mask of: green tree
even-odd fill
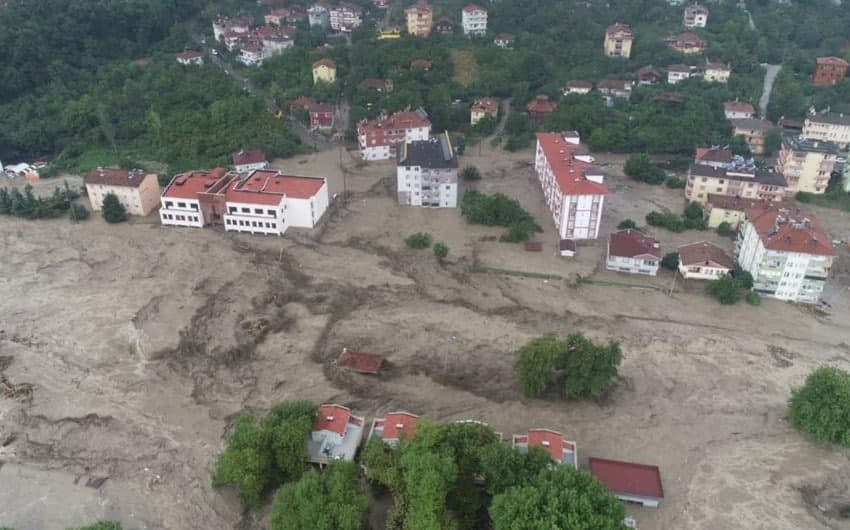
[[[647,154],[643,153],[630,155],[624,166],[624,173],[633,179],[651,184],[660,184],[664,182],[666,178],[665,173],[653,163]]]
[[[448,246],[443,242],[436,242],[433,247],[433,251],[438,260],[442,261],[446,258],[449,252]]]
[[[718,235],[725,236],[730,236],[733,232],[732,225],[728,222],[724,221],[718,225],[717,230]]]
[[[432,243],[432,238],[430,234],[422,232],[418,232],[408,236],[405,240],[406,245],[410,248],[417,249],[422,249],[430,247]]]
[[[678,270],[679,262],[679,257],[678,252],[669,252],[664,255],[660,263],[661,267],[674,271]]]
[[[74,221],[81,221],[86,220],[90,217],[90,211],[80,204],[72,204],[69,209],[69,218]]]
[[[463,168],[460,175],[465,181],[476,181],[481,179],[481,175],[480,172],[476,166],[471,165]]]
[[[617,227],[618,230],[634,229],[638,228],[636,223],[633,220],[629,219],[625,219],[618,224]]]
[[[482,476],[484,477],[487,493],[492,496],[502,493],[515,486],[525,486],[531,484],[540,473],[551,467],[552,463],[550,455],[540,447],[530,447],[528,452],[520,452],[513,448],[500,444],[491,444],[483,451],[481,458]]]
[[[807,433],[820,442],[829,443],[850,447],[850,373],[835,367],[819,367],[808,376],[803,386],[794,390],[788,404],[788,415],[794,427]]]
[[[763,149],[764,147],[764,156],[767,157],[773,156],[781,147],[782,141],[781,133],[779,128],[773,128],[766,134]]]
[[[531,340],[518,351],[518,358],[515,368],[523,393],[528,397],[541,397],[555,381],[555,370],[558,363],[567,350],[567,343],[553,334],[549,334]]]
[[[705,287],[706,293],[724,305],[733,305],[739,301],[742,297],[741,286],[731,275],[727,274],[722,276],[718,280],[709,281]]]
[[[566,340],[566,353],[562,355],[555,367],[561,371],[561,390],[564,397],[571,398],[600,395],[606,391],[617,374],[618,368],[622,358],[621,348],[618,342],[610,341],[606,344],[596,344],[581,333],[569,334]]]
[[[115,194],[110,192],[104,196],[102,204],[102,217],[109,223],[119,223],[127,220],[127,215],[126,210]]]

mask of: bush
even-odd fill
[[[647,154],[642,153],[630,155],[624,166],[624,173],[633,179],[653,185],[660,184],[666,180],[666,176],[664,172],[652,162]]]
[[[466,181],[476,181],[481,179],[481,175],[477,167],[469,165],[465,167],[461,172],[460,176]]]
[[[441,261],[446,258],[449,252],[449,248],[445,243],[441,242],[434,243],[433,249],[434,255]]]
[[[754,291],[749,291],[745,297],[746,302],[751,305],[755,306],[759,306],[761,303],[761,298],[759,294]]]
[[[543,231],[529,213],[520,206],[519,202],[500,193],[488,195],[475,191],[468,191],[464,194],[461,204],[461,213],[466,219],[468,223],[490,226],[503,226],[509,229],[507,233],[502,236],[501,240],[508,242],[519,242],[528,240],[533,233]]]
[[[740,287],[747,290],[752,289],[754,284],[754,280],[752,274],[747,271],[742,269],[737,263],[736,266],[732,273],[733,278],[737,281]]]
[[[634,229],[638,228],[636,223],[633,220],[629,219],[625,219],[618,224],[617,227],[618,230]]]
[[[798,202],[807,203],[811,203],[812,201],[812,197],[810,193],[801,191],[796,193],[795,198]]]
[[[417,249],[422,249],[430,247],[432,243],[432,238],[430,234],[422,232],[418,232],[408,236],[405,240],[406,245],[410,248]]]
[[[90,211],[80,204],[72,204],[69,209],[69,218],[74,221],[81,221],[86,220],[90,217]]]
[[[686,180],[675,176],[668,176],[664,182],[666,187],[673,189],[681,189],[685,188],[686,184]]]
[[[801,388],[794,390],[788,404],[788,415],[792,425],[796,428],[809,434],[820,442],[838,444],[850,448],[850,373],[835,367],[820,367],[810,374]]]
[[[733,232],[732,225],[728,222],[724,221],[718,225],[717,230],[718,235],[725,236],[730,236]]]
[[[109,223],[119,223],[127,220],[127,215],[126,210],[115,194],[110,192],[104,196],[102,207],[102,217]]]
[[[660,263],[661,267],[674,271],[678,270],[679,262],[679,256],[677,252],[671,252],[664,255]]]
[[[683,213],[683,223],[685,228],[703,230],[708,227],[704,217],[703,207],[698,202],[692,201],[686,207]]]
[[[709,281],[705,289],[708,294],[724,305],[733,305],[741,299],[741,285],[729,274],[721,276],[718,280]]]
[[[686,228],[680,216],[672,212],[667,211],[663,212],[653,211],[645,216],[646,221],[649,225],[661,227],[674,232],[682,232],[686,230]]]
[[[168,174],[158,174],[157,176],[158,182],[161,188],[163,188],[167,187],[170,182],[172,177]]]

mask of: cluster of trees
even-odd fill
[[[405,242],[408,247],[414,249],[424,249],[432,246],[432,238],[430,234],[421,232],[417,232],[405,238]],[[446,258],[449,252],[449,248],[443,241],[439,241],[433,244],[433,252],[437,259],[441,261]]]
[[[575,398],[601,395],[607,390],[616,375],[623,356],[618,342],[610,341],[606,344],[598,344],[580,333],[573,333],[562,339],[552,334],[532,339],[519,350],[515,368],[523,393],[530,397],[539,397],[556,387],[564,398]]]
[[[501,240],[507,242],[520,242],[528,240],[535,233],[543,231],[530,214],[522,208],[518,201],[499,193],[489,195],[473,190],[464,193],[461,205],[461,213],[466,219],[468,223],[492,226],[500,226],[508,228],[507,232],[501,236]]]
[[[66,180],[62,187],[56,187],[53,194],[48,197],[37,197],[33,192],[32,186],[27,184],[22,192],[17,188],[0,188],[0,215],[5,215],[29,219],[55,218],[68,214],[69,210],[72,218],[82,220],[88,217],[88,211],[81,205],[72,205],[72,201],[80,197],[80,192],[70,187]]]
[[[690,202],[685,208],[681,215],[666,210],[661,212],[657,211],[651,211],[645,218],[647,223],[652,226],[656,226],[664,228],[673,232],[682,232],[689,229],[704,230],[707,228],[707,222],[704,217],[703,209],[702,205],[697,202]]]
[[[636,180],[650,184],[660,184],[664,182],[667,177],[665,173],[661,168],[654,164],[648,155],[644,153],[640,153],[629,156],[624,165],[624,173],[628,176]]]
[[[823,443],[830,443],[850,447],[850,373],[835,367],[824,366],[817,369],[808,376],[803,386],[794,390],[788,404],[788,415],[792,425]]]
[[[755,292],[751,290],[753,286],[753,278],[750,273],[737,266],[732,273],[724,275],[716,280],[709,281],[706,285],[705,290],[707,294],[719,302],[724,305],[734,305],[743,298],[752,305],[760,305],[760,296]]]

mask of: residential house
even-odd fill
[[[250,17],[242,17],[230,18],[218,17],[212,23],[214,39],[219,42],[223,41],[226,33],[241,34],[245,34],[249,33],[254,24]]]
[[[332,59],[324,58],[312,64],[312,69],[313,83],[316,84],[320,82],[330,83],[334,83],[336,79],[336,64]]]
[[[268,13],[264,15],[264,20],[265,24],[270,25],[283,26],[286,22],[290,14],[290,9],[286,8],[278,8],[272,10]]]
[[[235,170],[239,172],[246,172],[258,169],[266,168],[268,164],[265,153],[260,150],[248,150],[240,149],[240,151],[232,153],[232,160]]]
[[[705,241],[701,241],[691,244],[680,246],[678,250],[679,260],[678,270],[684,279],[707,280],[715,280],[733,271],[735,267],[734,260],[730,257],[718,246]]]
[[[784,208],[771,207],[766,209],[751,209],[746,211],[746,219],[740,231],[737,246],[737,261],[742,268],[752,274],[754,282],[754,290],[761,295],[794,302],[811,303],[818,302],[831,269],[835,253],[832,243],[815,217],[801,214]]]
[[[390,0],[373,0],[373,4],[376,8],[383,9],[388,8],[390,3]]]
[[[434,25],[434,31],[440,34],[453,34],[455,31],[455,23],[449,17],[443,16],[438,18]]]
[[[667,80],[668,84],[676,84],[683,80],[690,79],[698,74],[698,69],[695,67],[682,64],[675,64],[667,67]]]
[[[261,43],[257,41],[250,41],[243,46],[239,51],[238,61],[248,66],[252,66],[261,64],[265,57],[263,47]]]
[[[488,13],[486,9],[474,4],[467,4],[462,10],[462,26],[464,35],[469,36],[482,36],[486,34]]]
[[[590,473],[606,487],[610,492],[623,501],[641,504],[645,507],[657,507],[664,495],[660,472],[657,466],[590,457],[588,465]]]
[[[596,86],[597,91],[602,95],[617,98],[630,98],[632,90],[632,81],[626,80],[621,80],[605,79],[598,82]]]
[[[681,105],[685,100],[683,95],[677,92],[664,91],[660,93],[653,97],[653,100],[665,103],[676,105]]]
[[[557,107],[557,103],[549,100],[549,96],[542,94],[538,94],[535,98],[526,104],[526,108],[533,123],[537,126],[542,126],[547,116],[554,112]]]
[[[202,53],[195,51],[188,50],[177,54],[176,58],[178,63],[185,65],[203,65],[204,61]]]
[[[233,52],[237,50],[242,46],[251,41],[251,35],[248,33],[241,33],[230,31],[226,31],[223,36],[223,41],[227,50]]]
[[[692,32],[685,32],[674,36],[668,37],[665,41],[668,47],[673,50],[685,54],[698,54],[703,52],[705,47],[705,42],[696,34]]]
[[[725,168],[733,161],[734,157],[733,153],[728,149],[713,146],[711,147],[697,147],[694,164],[701,164],[710,166],[716,168]]]
[[[139,169],[122,169],[98,167],[89,172],[85,181],[86,191],[93,211],[101,211],[105,196],[110,193],[115,195],[128,215],[146,216],[158,205],[160,190],[157,175],[153,173],[146,173]]]
[[[489,97],[483,97],[475,100],[470,110],[470,124],[474,126],[483,118],[487,116],[491,117],[495,120],[498,116],[499,106],[498,101]]]
[[[837,145],[831,142],[813,140],[797,137],[785,136],[782,142],[782,147],[776,163],[776,170],[784,176],[788,184],[787,193],[805,192],[817,194],[824,194],[827,188],[839,154],[839,149]]]
[[[12,179],[17,178],[23,178],[29,182],[35,182],[41,179],[38,170],[37,166],[23,162],[21,163],[8,165],[4,167],[0,162],[0,174],[5,174],[7,177]]]
[[[326,29],[330,28],[330,15],[329,10],[326,6],[319,4],[313,4],[307,11],[309,27],[316,28]],[[340,22],[338,18],[337,23],[340,27]],[[337,12],[338,16],[339,12]]]
[[[603,50],[606,57],[618,57],[629,58],[630,56],[634,35],[630,26],[619,22],[606,27]]]
[[[738,136],[743,136],[752,153],[757,155],[765,152],[764,146],[767,135],[775,126],[770,122],[766,120],[756,119],[730,119],[733,129],[733,135]]]
[[[331,29],[335,31],[347,33],[352,31],[362,25],[362,8],[354,4],[346,3],[342,3],[329,9],[329,24]]]
[[[784,200],[787,187],[786,179],[777,171],[756,169],[752,160],[746,160],[741,157],[736,157],[726,167],[720,168],[699,164],[692,165],[689,170],[684,194],[687,200],[705,204],[710,194],[765,200],[776,202]]]
[[[315,103],[308,108],[310,120],[310,126],[311,130],[325,130],[332,129],[334,125],[335,115],[335,106],[328,104]]]
[[[512,49],[514,45],[515,39],[515,35],[508,33],[499,33],[494,39],[494,44],[498,47],[504,49]]]
[[[593,83],[583,80],[569,80],[565,85],[562,92],[564,96],[571,94],[588,94],[593,88]]]
[[[361,156],[363,160],[386,160],[396,156],[396,149],[399,144],[421,140],[426,140],[430,137],[431,123],[426,112],[421,108],[414,112],[408,111],[388,115],[384,114],[374,120],[362,120],[357,126],[358,143]]]
[[[397,447],[401,440],[409,440],[413,435],[420,416],[407,412],[392,412],[381,418],[374,418],[368,439],[376,438],[381,440],[388,445],[392,447]]]
[[[685,7],[683,17],[683,26],[689,29],[696,28],[702,28],[706,27],[709,11],[706,7],[697,3],[695,3]]]
[[[428,37],[431,32],[433,24],[433,11],[429,4],[424,0],[418,0],[417,3],[405,10],[407,29],[408,33],[413,36]]]
[[[273,32],[262,32],[262,43],[264,59],[272,56],[294,46],[293,32],[291,28],[279,28]]]
[[[530,429],[527,433],[513,436],[513,447],[522,453],[526,453],[532,447],[538,447],[547,452],[555,463],[568,465],[578,468],[577,453],[577,447],[575,441],[567,441],[561,433],[550,429],[536,428],[538,429]]]
[[[393,90],[394,86],[392,79],[366,78],[358,84],[359,89],[369,91],[374,91],[379,93],[390,92]]]
[[[746,210],[753,208],[766,208],[773,204],[780,205],[783,203],[766,200],[751,199],[737,196],[709,194],[704,205],[704,214],[707,220],[707,224],[709,228],[717,228],[721,223],[725,222],[729,224],[733,229],[737,230],[745,218]]]
[[[661,82],[662,76],[659,70],[651,66],[644,66],[636,71],[636,77],[638,85],[647,86],[655,85]]]
[[[755,115],[755,109],[752,104],[738,101],[729,101],[724,103],[724,114],[726,118],[730,120],[735,119],[752,119]]]
[[[707,82],[714,82],[724,84],[728,83],[731,73],[731,65],[719,63],[709,63],[706,64],[704,72],[704,80]]]
[[[396,26],[388,26],[377,31],[376,36],[377,40],[393,40],[401,38],[401,30]]]
[[[458,160],[448,132],[428,139],[403,143],[398,151],[397,164],[397,187],[399,204],[424,207],[449,208],[457,208]]]
[[[604,202],[608,190],[603,182],[605,174],[592,164],[593,160],[586,147],[580,143],[580,137],[575,131],[564,133],[538,133],[535,157],[535,171],[540,182],[546,204],[550,211],[560,239],[594,239],[598,237]]]
[[[354,416],[349,408],[335,404],[324,404],[318,408],[311,435],[307,442],[308,462],[324,465],[334,460],[342,460],[353,461],[358,448],[362,440],[365,423],[364,417]]]
[[[803,123],[801,132],[801,136],[807,139],[832,142],[836,144],[842,149],[847,149],[850,144],[850,115],[846,115],[842,113],[819,113],[811,112],[806,117]]]
[[[657,240],[633,229],[626,229],[610,234],[608,242],[606,265],[605,269],[634,274],[643,274],[653,276],[657,274],[662,255],[660,245]]]
[[[819,57],[817,60],[816,69],[813,78],[814,85],[828,86],[836,84],[842,81],[846,76],[850,63],[842,58],[834,57]]]
[[[781,129],[783,134],[787,134],[798,135],[802,134],[804,126],[804,121],[788,119],[783,116],[778,120],[777,124]]]

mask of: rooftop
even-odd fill
[[[625,80],[604,79],[597,82],[597,89],[604,90],[604,89],[615,90],[630,90],[631,86],[631,81]]]
[[[753,181],[765,185],[784,187],[788,186],[783,174],[774,171],[757,169],[753,167],[736,167],[734,160],[724,168],[716,168],[708,165],[700,164],[691,165],[690,172],[694,176],[725,179],[741,181]]]
[[[566,441],[561,433],[550,429],[529,429],[526,435],[515,435],[513,439],[514,445],[520,448],[535,447],[539,447],[547,452],[554,462],[568,464],[576,466],[576,449],[575,442]]]
[[[227,188],[225,195],[227,201],[250,204],[254,203],[258,204],[277,205],[283,200],[284,196],[297,199],[304,199],[312,197],[325,185],[324,179],[320,178],[293,176],[286,176],[275,170],[254,170],[244,178],[235,180],[232,185]]]
[[[820,153],[832,155],[838,155],[840,149],[836,144],[826,141],[809,139],[797,136],[785,136],[783,139],[783,146],[795,151]]]
[[[449,169],[458,167],[458,160],[447,132],[442,135],[436,136],[429,139],[404,143],[402,147],[398,152],[398,166],[416,166],[434,169]]]
[[[197,51],[189,50],[177,54],[177,58],[187,60],[203,57],[203,54]]]
[[[624,33],[624,36],[630,38],[632,37],[632,30],[629,25],[617,22],[611,25],[606,28],[606,36],[614,35],[620,33]]]
[[[384,357],[380,355],[371,353],[349,351],[346,347],[337,359],[337,365],[345,367],[359,373],[377,375],[385,361]]]
[[[142,169],[129,169],[107,168],[99,167],[90,171],[86,178],[86,184],[94,184],[110,186],[116,186],[138,188],[141,184],[147,175]]]
[[[549,100],[548,95],[539,94],[525,106],[527,110],[532,113],[549,113],[554,111],[557,107],[557,103]]]
[[[478,11],[486,11],[485,9],[477,5],[473,4],[467,4],[463,9],[464,12],[471,13]]]
[[[752,199],[736,196],[713,194],[707,194],[707,204],[713,208],[717,208],[742,212],[752,208],[767,208],[771,206],[771,201]]]
[[[336,66],[335,62],[329,58],[323,58],[313,63],[312,68],[314,69],[321,66],[324,66],[328,68],[335,68]]]
[[[583,80],[569,80],[565,85],[567,88],[592,89],[593,85],[591,82]]]
[[[612,233],[609,237],[609,255],[613,256],[634,258],[640,256],[652,256],[661,259],[662,253],[659,242],[653,238],[633,229],[627,229]]]
[[[385,418],[375,418],[373,425],[373,434],[385,441],[397,440],[403,437],[407,439],[413,436],[414,431],[418,422],[419,416],[408,412],[395,412],[387,414]]]
[[[471,108],[472,111],[484,112],[490,114],[498,114],[498,102],[492,98],[488,97],[476,99]]]
[[[773,123],[767,120],[752,118],[739,118],[729,120],[733,127],[733,128],[747,130],[760,131],[767,132],[775,127]]]
[[[655,466],[596,458],[590,457],[589,462],[589,471],[613,493],[627,494],[662,499],[664,495],[659,468]]]
[[[733,112],[755,114],[755,109],[753,105],[749,103],[737,101],[729,101],[724,103],[724,110],[727,112]]]
[[[349,409],[340,405],[328,404],[319,406],[311,435],[306,442],[310,462],[325,462],[338,459],[353,460],[363,436],[364,426],[364,419],[353,415]]]
[[[341,435],[345,433],[347,424],[352,415],[350,408],[335,404],[324,404],[319,407],[316,413],[313,426],[313,431],[320,431],[327,430]]]
[[[749,223],[754,227],[766,249],[776,251],[831,256],[836,255],[833,246],[817,219],[812,216],[803,215],[797,210],[773,206],[766,208],[753,208],[746,210],[746,216]]]
[[[732,258],[721,248],[716,245],[705,241],[680,246],[678,250],[680,263],[682,266],[704,265],[715,265],[729,269],[733,269],[735,264]]]
[[[260,163],[266,161],[266,154],[261,150],[248,150],[250,151],[240,150],[240,151],[232,153],[232,160],[234,165],[236,166]]]
[[[538,143],[546,158],[558,183],[561,192],[566,195],[607,195],[608,189],[602,182],[604,175],[600,169],[590,163],[577,158],[587,152],[584,145],[576,143],[568,142],[562,133],[537,133]],[[589,179],[588,174],[598,178],[598,182]]]
[[[845,60],[841,58],[835,57],[818,57],[816,61],[818,65],[826,65],[841,66],[848,67],[849,63]]]
[[[708,148],[704,147],[698,147],[696,151],[696,160],[703,162],[730,163],[734,157],[732,151],[728,149],[722,149],[718,147],[712,147]]]
[[[365,120],[358,124],[358,134],[376,133],[379,131],[387,131],[404,130],[425,127],[430,128],[431,124],[427,114],[424,110],[420,109],[416,111],[406,111],[382,116],[374,120],[367,121]]]
[[[828,124],[850,126],[850,114],[846,115],[843,113],[835,113],[827,112],[825,113],[816,113],[810,114],[806,117],[806,121],[817,123],[824,123]]]
[[[192,171],[176,175],[163,192],[162,196],[177,199],[197,199],[197,194],[211,190],[227,173],[224,168],[216,168],[209,171]]]

